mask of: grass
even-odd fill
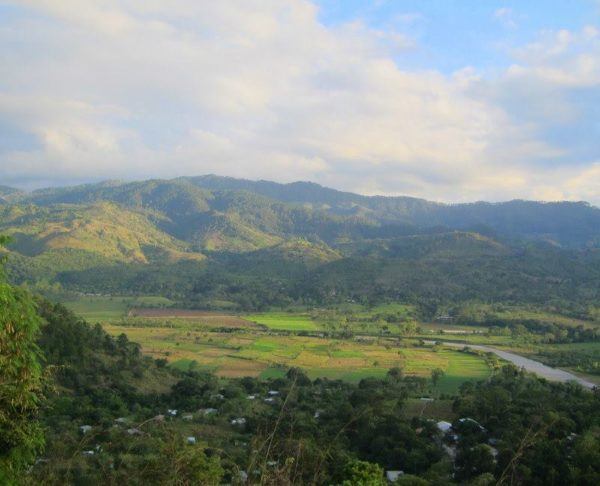
[[[273,330],[298,331],[313,331],[317,330],[321,327],[307,315],[303,314],[272,313],[258,314],[254,314],[243,316],[244,319],[264,325]]]
[[[124,297],[97,297],[86,297],[72,301],[63,302],[64,305],[78,315],[90,322],[110,322],[121,318],[126,315],[131,299]]]

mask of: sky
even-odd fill
[[[319,0],[34,0],[0,1],[0,184],[29,189],[111,179],[135,180],[209,174],[280,181],[310,180],[330,187],[366,194],[408,195],[449,202],[522,198],[540,200],[585,200],[600,206],[600,0]]]

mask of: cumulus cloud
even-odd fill
[[[14,16],[0,25],[0,55],[3,60],[3,75],[0,79],[0,124],[35,140],[28,146],[0,142],[0,180],[4,183],[29,184],[118,177],[132,179],[212,173],[286,181],[308,179],[336,187],[371,193],[408,194],[443,200],[504,199],[511,197],[584,198],[598,202],[600,197],[590,180],[598,177],[596,139],[587,137],[581,149],[581,133],[562,140],[551,133],[558,125],[571,127],[592,114],[573,90],[598,93],[598,37],[593,26],[576,33],[545,33],[539,41],[514,52],[515,64],[494,79],[467,68],[448,77],[433,70],[413,72],[400,69],[394,59],[413,44],[400,33],[376,30],[358,21],[329,28],[319,22],[317,6],[306,0],[242,0],[225,2],[104,0],[24,0],[14,3]]]

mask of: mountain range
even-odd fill
[[[9,273],[15,283],[50,284],[73,290],[118,293],[164,293],[201,303],[213,299],[228,300],[251,307],[264,303],[366,298],[442,298],[542,299],[546,296],[586,301],[597,295],[600,281],[600,209],[584,202],[539,202],[518,200],[502,203],[443,204],[410,197],[365,196],[331,189],[307,181],[284,184],[210,176],[134,182],[107,181],[102,183],[24,192],[0,185],[0,233],[11,235]]]

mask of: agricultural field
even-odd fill
[[[272,313],[254,314],[243,316],[246,320],[264,325],[270,329],[290,331],[313,331],[321,329],[320,325],[312,319],[310,315],[306,314],[290,313],[280,313],[270,312]]]
[[[347,340],[336,340],[317,337],[270,335],[266,332],[236,329],[231,332],[211,332],[191,326],[178,328],[166,327],[128,326],[124,323],[118,325],[106,324],[105,329],[114,336],[124,332],[131,340],[141,343],[143,352],[157,358],[167,359],[173,366],[184,369],[210,370],[223,377],[258,376],[265,378],[280,376],[288,367],[302,367],[312,379],[322,377],[357,382],[366,377],[383,377],[391,367],[401,367],[405,374],[429,378],[433,369],[440,368],[446,372],[438,384],[438,392],[454,392],[463,381],[468,380],[484,379],[491,372],[485,360],[478,356],[444,348],[435,350],[430,347],[401,347],[396,340],[385,339],[360,342]]]

